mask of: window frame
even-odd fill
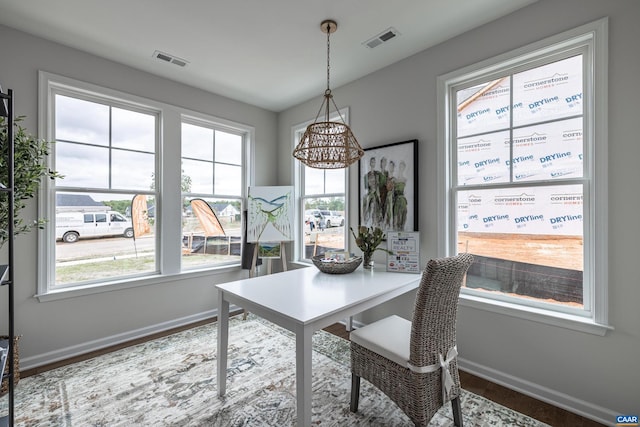
[[[508,70],[508,74],[514,74],[522,68],[533,68],[550,56],[556,58],[564,53],[583,48],[585,73],[583,77],[584,127],[583,131],[585,160],[583,178],[573,182],[585,184],[583,238],[585,243],[583,283],[587,284],[584,290],[585,308],[581,313],[541,306],[520,304],[513,298],[496,298],[463,289],[460,296],[461,305],[595,334],[602,335],[612,328],[608,323],[608,246],[607,147],[608,141],[607,106],[608,18],[598,20],[512,51],[440,76],[437,80],[438,130],[438,217],[439,228],[438,243],[438,253],[442,256],[453,255],[457,248],[453,245],[457,231],[457,209],[452,189],[455,179],[453,175],[456,169],[451,167],[456,158],[453,139],[455,135],[454,120],[450,119],[456,108],[456,103],[452,89],[476,84]],[[522,187],[533,183],[521,182]]]
[[[345,208],[344,215],[345,220],[343,234],[345,245],[345,250],[349,250],[349,236],[348,232],[349,220],[349,167],[344,168],[344,193],[326,193],[309,195],[305,194],[305,181],[304,166],[301,162],[294,159],[293,163],[294,189],[295,197],[297,204],[294,232],[297,237],[294,242],[294,249],[295,257],[294,262],[302,263],[306,265],[311,264],[311,260],[304,257],[305,253],[304,236],[305,231],[303,226],[305,206],[304,202],[307,198],[344,197],[344,204]],[[307,127],[315,121],[310,120],[291,127],[291,153],[294,150]],[[331,113],[329,120],[334,121],[340,121],[344,120],[345,124],[349,125],[349,108],[345,107]]]
[[[50,285],[55,269],[55,249],[51,244],[55,239],[55,227],[46,227],[38,232],[38,265],[36,297],[42,302],[135,287],[164,283],[180,279],[207,276],[241,269],[241,259],[236,263],[205,267],[201,269],[181,271],[181,249],[179,244],[181,235],[180,181],[181,173],[181,128],[182,118],[187,116],[244,134],[242,161],[242,203],[246,203],[247,188],[253,182],[254,174],[252,170],[255,135],[255,129],[250,126],[112,89],[43,71],[39,71],[38,103],[40,138],[53,141],[55,97],[54,93],[64,91],[87,100],[95,99],[113,106],[121,105],[131,109],[139,108],[145,111],[157,111],[156,178],[157,207],[156,272],[134,277],[122,277],[90,284],[74,285],[63,288],[55,288]],[[48,218],[55,217],[55,185],[46,180],[42,182],[39,191],[38,216]],[[54,155],[48,158],[48,166],[55,170]],[[172,186],[175,181],[178,185]]]
[[[248,136],[246,132],[237,128],[199,116],[195,116],[191,114],[181,114],[180,128],[185,124],[211,129],[213,132],[220,131],[239,136],[242,138],[241,157],[242,165],[246,163],[247,151],[247,140]],[[242,173],[241,194],[237,195],[219,194],[215,192],[215,175],[214,173],[212,193],[192,192],[186,193],[181,191],[181,197],[193,199],[196,198],[201,198],[205,200],[212,199],[232,199],[240,201],[241,222],[243,217],[242,213],[246,208],[246,200],[248,192],[247,178],[246,173]],[[196,267],[186,268],[182,264],[181,271],[186,272],[207,268],[218,268],[230,265],[237,265],[237,261],[231,261],[214,264],[203,264]],[[216,161],[215,154],[215,137],[214,135],[213,155],[213,159],[207,162],[212,164],[213,169],[219,164],[229,164],[225,162]],[[181,161],[186,158],[181,156]],[[241,223],[241,230],[244,228]],[[240,261],[243,259],[241,254]]]

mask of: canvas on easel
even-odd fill
[[[259,256],[259,249],[261,245],[268,245],[270,253],[278,252],[282,261],[283,271],[287,270],[284,242],[293,240],[293,186],[257,186],[249,187],[248,198],[247,223],[247,242],[256,243],[252,265],[254,266]],[[265,256],[269,268],[272,257]]]
[[[293,240],[293,186],[262,186],[260,187],[250,187],[248,198],[248,221],[247,242],[274,242],[289,241]]]

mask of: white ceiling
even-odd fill
[[[532,3],[537,0],[207,0],[0,0],[0,23],[48,39],[158,75],[234,99],[278,112],[316,96],[320,99],[326,87],[326,35],[320,31],[320,23],[328,17],[338,22],[338,31],[331,35],[331,88],[338,87],[446,40]],[[396,28],[400,35],[373,49],[362,44],[390,27]],[[184,68],[153,58],[156,49],[190,62]]]

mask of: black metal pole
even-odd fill
[[[6,193],[8,201],[8,210],[7,214],[8,218],[7,230],[8,234],[8,281],[4,284],[8,286],[8,337],[7,360],[9,361],[8,380],[8,409],[7,426],[14,426],[14,359],[15,355],[14,350],[14,339],[15,335],[14,324],[14,267],[13,263],[14,257],[14,215],[15,211],[14,192],[14,170],[15,164],[14,131],[13,127],[14,119],[14,113],[13,92],[10,88],[5,95],[0,90],[0,113],[7,116],[7,176],[8,174]]]
[[[13,263],[14,257],[14,216],[15,212],[14,195],[14,189],[15,183],[14,178],[15,158],[14,135],[13,123],[14,119],[14,109],[13,90],[9,89],[8,92],[9,97],[8,106],[8,162],[8,185],[10,189],[9,198],[9,208],[8,212],[9,224],[8,229],[10,242],[8,252],[10,268],[9,273],[9,281],[10,281],[8,293],[9,305],[9,344],[8,346],[11,363],[9,369],[9,426],[14,426],[14,388],[15,384],[14,379],[15,375],[14,368],[15,365],[14,360],[15,356],[14,345],[15,330],[14,329],[14,267]]]

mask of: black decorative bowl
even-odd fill
[[[358,256],[354,257],[349,260],[343,262],[333,261],[323,261],[323,256],[313,256],[311,259],[313,263],[321,272],[329,274],[345,274],[353,272],[362,262],[362,257]]]

